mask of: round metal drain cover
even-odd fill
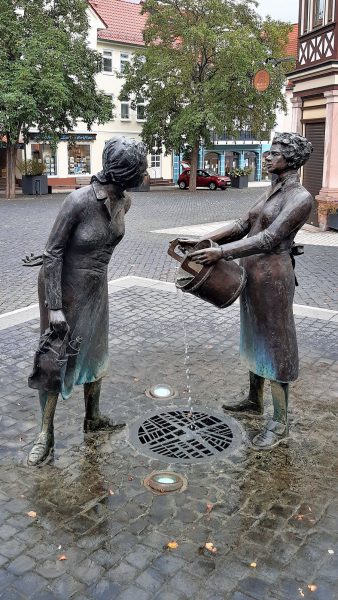
[[[193,413],[194,418],[193,422],[189,410],[172,409],[167,411],[156,411],[138,420],[131,428],[131,441],[146,455],[159,459],[165,459],[170,463],[187,463],[204,462],[216,458],[221,458],[235,451],[240,446],[242,439],[242,432],[238,423],[232,417],[198,411]]]

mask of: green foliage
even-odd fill
[[[256,2],[252,0],[144,0],[142,11],[149,15],[144,35],[145,48],[138,52],[126,72],[126,80],[120,95],[130,97],[133,109],[142,98],[146,103],[146,122],[143,128],[143,138],[149,147],[163,143],[168,152],[182,148],[184,143],[194,149],[201,139],[207,146],[210,142],[210,129],[220,135],[227,127],[227,133],[236,139],[237,130],[248,128],[261,140],[264,132],[271,130],[275,123],[276,109],[286,109],[282,91],[286,71],[291,69],[292,62],[274,66],[266,59],[283,57],[290,25],[268,19],[264,23],[255,10]],[[259,93],[252,87],[252,78],[255,72],[264,67],[271,73],[271,85],[265,93]]]
[[[21,130],[27,141],[29,128],[38,128],[44,138],[56,143],[60,133],[73,129],[79,119],[84,120],[89,130],[95,120],[101,123],[109,120],[111,113],[111,101],[96,88],[95,76],[101,69],[101,56],[87,47],[88,22],[86,12],[87,4],[86,0],[0,0],[0,134],[6,135],[10,145],[18,141]]]
[[[250,168],[234,168],[230,170],[228,170],[226,171],[226,175],[230,177],[236,178],[242,176],[247,176],[251,174],[252,173],[252,169]]]
[[[22,162],[18,164],[18,168],[23,175],[30,176],[39,176],[44,174],[46,167],[45,163],[40,160],[36,158],[34,158]]]

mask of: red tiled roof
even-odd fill
[[[98,38],[112,41],[121,42],[139,45],[144,45],[142,33],[147,19],[147,15],[141,15],[141,5],[136,3],[129,2],[125,0],[89,0],[89,3],[95,11],[107,25],[108,29],[98,31]]]
[[[298,24],[294,24],[293,26],[293,30],[288,34],[288,42],[286,50],[288,56],[297,58],[298,39],[299,29]]]

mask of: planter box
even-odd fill
[[[328,216],[327,223],[328,227],[332,228],[333,229],[338,230],[338,211],[334,213],[329,213]]]
[[[22,191],[23,195],[43,195],[48,194],[48,179],[47,175],[36,176],[24,175],[22,178]]]
[[[247,188],[248,186],[248,177],[246,174],[245,176],[233,177],[231,177],[231,186],[234,188],[240,189]]]

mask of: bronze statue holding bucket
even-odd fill
[[[298,351],[293,311],[293,301],[295,289],[294,255],[299,253],[294,245],[294,238],[301,227],[305,224],[312,208],[312,197],[300,183],[297,171],[310,157],[313,147],[302,135],[290,133],[282,133],[275,136],[268,156],[266,160],[269,172],[277,175],[277,179],[245,216],[216,231],[196,244],[196,240],[183,239],[175,240],[168,253],[177,258],[174,247],[179,246],[187,255],[180,268],[176,282],[177,287],[202,298],[221,308],[228,306],[240,295],[241,332],[240,337],[240,354],[250,370],[250,387],[248,397],[242,401],[224,404],[223,409],[259,415],[263,413],[263,391],[265,379],[270,379],[274,413],[264,430],[253,439],[253,447],[258,450],[270,449],[284,441],[288,436],[288,410],[289,382],[296,380],[298,376]],[[233,261],[241,258],[239,266]]]

